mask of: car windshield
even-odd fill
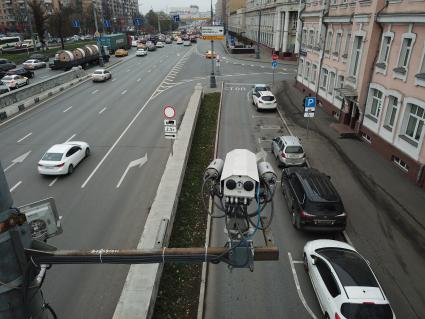
[[[103,71],[97,70],[99,71],[95,71],[94,74],[98,74],[102,75],[103,73]]]
[[[13,80],[14,79],[13,76],[5,76],[5,78],[4,76],[2,80],[9,81]]]
[[[42,160],[49,161],[60,161],[62,159],[63,155],[63,153],[47,153],[43,156]]]
[[[264,101],[273,101],[276,99],[272,96],[270,96],[266,95],[268,96],[263,96],[262,99]]]
[[[286,153],[290,153],[301,154],[304,152],[302,147],[300,146],[287,146],[285,150]]]
[[[266,86],[258,86],[254,89],[257,91],[270,91],[270,88]]]
[[[352,319],[392,319],[393,317],[391,307],[387,304],[382,304],[364,303],[360,304],[348,303],[343,303],[341,307],[341,313],[345,318]]]
[[[334,269],[344,287],[354,286],[369,287],[379,287],[379,285],[365,260],[356,252],[351,250],[336,248],[325,248],[315,251],[327,259]]]

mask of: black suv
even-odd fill
[[[18,68],[12,69],[6,72],[6,75],[20,75],[24,76],[28,78],[33,78],[35,73],[22,67],[20,67]]]
[[[338,193],[330,181],[330,177],[322,173],[315,169],[306,167],[291,167],[283,170],[281,183],[282,189],[294,227],[298,229],[331,232],[344,230],[346,226],[347,215],[344,209],[342,201]]]

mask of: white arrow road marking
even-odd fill
[[[58,179],[58,177],[57,177],[47,186],[51,187],[55,184]]]
[[[76,135],[77,134],[73,134],[72,136],[68,138],[65,142],[66,143],[73,139]]]
[[[90,94],[95,94],[100,90],[97,89],[95,90]]]
[[[141,80],[141,78],[139,78],[138,77],[137,82],[140,82]]]
[[[121,92],[121,95],[123,95],[127,93],[127,90],[125,90]]]
[[[26,139],[27,138],[32,135],[32,132],[29,133],[17,141],[17,143],[19,143]]]
[[[72,109],[73,106],[71,106],[69,107],[63,111],[64,113],[71,109]]]
[[[97,113],[102,114],[106,109],[106,107],[105,106],[104,108]]]
[[[117,79],[115,78],[113,78],[112,81],[113,82]]]
[[[138,166],[140,169],[147,161],[147,154],[145,154],[145,156],[129,163],[128,167],[127,167],[117,185],[116,188],[119,188],[129,170],[133,167]]]
[[[18,183],[11,188],[10,187],[10,192],[13,192],[22,182],[23,181],[19,181]]]
[[[32,151],[27,151],[29,152],[25,153],[18,157],[11,161],[13,162],[9,165],[9,166],[4,169],[5,172],[15,165],[19,163],[22,163],[27,157],[31,152]]]
[[[152,71],[150,70],[146,71],[149,73]]]

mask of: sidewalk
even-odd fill
[[[424,211],[425,203],[425,192],[407,178],[404,173],[389,161],[382,157],[370,147],[365,141],[358,139],[341,139],[338,134],[330,125],[337,122],[334,118],[322,110],[318,109],[314,118],[310,120],[310,129],[317,132],[324,137],[330,145],[335,147],[338,152],[346,161],[347,166],[353,165],[354,169],[359,171],[388,196],[405,212],[417,223],[420,228],[425,229],[425,215]],[[286,113],[302,126],[306,126],[306,121],[303,117],[303,100],[305,96],[301,91],[294,87],[295,80],[280,83],[279,92],[278,94],[285,97],[280,100],[284,102],[284,105],[280,105]],[[291,108],[296,107],[299,112],[288,114]]]

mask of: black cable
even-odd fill
[[[206,205],[204,195],[204,190],[205,184],[209,181],[214,179],[211,177],[209,177],[204,180],[204,181],[201,188],[201,198],[204,209],[212,218],[222,218],[226,215],[225,214],[224,212],[223,215],[214,215],[214,213],[210,211],[208,207]],[[214,198],[215,193],[213,190],[211,195],[211,188],[208,195],[212,197],[213,206],[214,205],[218,209],[223,211],[225,209],[219,208]]]

